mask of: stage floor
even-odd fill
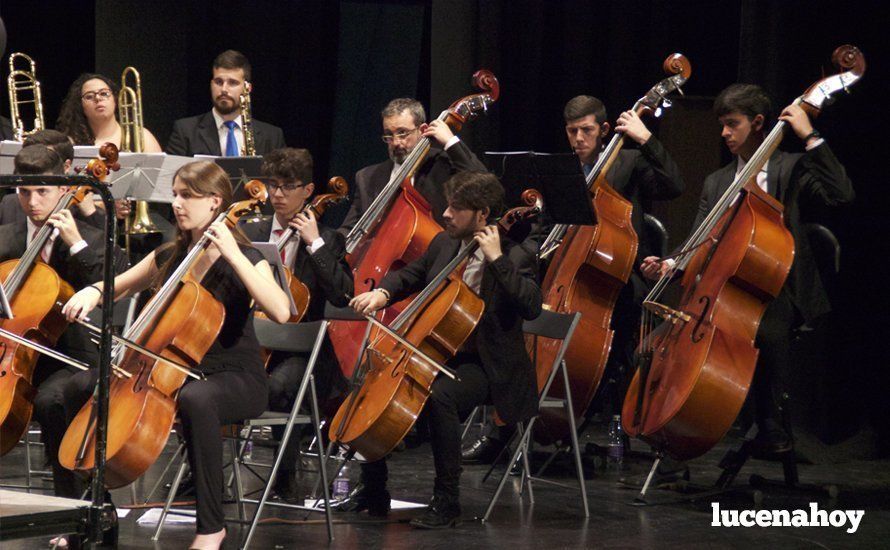
[[[885,547],[890,534],[890,461],[855,461],[842,463],[799,466],[802,482],[822,485],[836,484],[841,492],[834,501],[824,494],[787,494],[766,490],[760,510],[809,510],[812,501],[822,510],[861,510],[865,512],[855,533],[847,533],[849,522],[842,527],[712,527],[714,502],[723,510],[757,510],[751,492],[740,491],[702,498],[695,502],[672,502],[651,506],[632,506],[636,491],[619,482],[621,476],[643,475],[649,466],[644,461],[628,461],[622,472],[607,471],[585,458],[591,517],[584,519],[578,492],[536,484],[534,506],[517,496],[518,478],[512,477],[489,523],[483,524],[474,518],[483,514],[497,480],[480,483],[487,467],[467,465],[462,481],[463,524],[447,531],[416,531],[406,524],[419,510],[394,511],[386,522],[373,521],[364,514],[336,513],[332,548],[448,549],[487,548],[647,548],[754,547],[811,548]],[[426,503],[431,495],[433,470],[428,444],[393,454],[390,465],[390,491],[395,499]],[[147,510],[135,509],[124,512],[131,501],[130,489],[113,491],[114,503],[127,515],[120,520],[120,548],[186,548],[194,535],[194,525],[167,525],[158,544],[151,541],[154,525],[139,525],[137,521]],[[323,514],[312,514],[309,525],[265,521],[256,533],[253,549],[315,548],[329,546]],[[720,473],[716,464],[735,441],[727,440],[691,465],[693,483],[712,484]],[[0,461],[2,483],[22,483],[24,449],[20,446]],[[778,480],[783,472],[779,463],[751,461],[745,466],[734,485],[739,489],[754,472]],[[171,442],[163,458],[135,487],[140,501],[153,485],[174,448]],[[4,550],[45,547],[47,539],[34,538],[3,543]],[[573,482],[567,461],[559,461],[551,470],[551,476],[567,483]],[[305,515],[269,508],[264,516],[300,522]],[[237,548],[244,529],[230,522],[226,548]],[[679,494],[665,489],[650,492],[653,501],[675,501]],[[267,448],[255,447],[255,458],[264,459],[270,454]],[[233,505],[226,507],[231,518],[237,515]],[[310,490],[313,477],[305,479],[305,486]],[[357,467],[352,473],[353,480],[358,476]]]

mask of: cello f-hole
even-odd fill
[[[699,299],[699,303],[704,302],[704,305],[699,315],[695,326],[692,331],[693,333],[691,338],[693,343],[697,343],[703,339],[705,335],[703,332],[698,332],[711,306],[711,299],[707,296],[703,296]]]

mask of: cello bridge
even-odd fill
[[[688,322],[692,320],[691,316],[683,312],[653,301],[644,301],[643,306],[646,309],[661,318],[674,324],[678,322]]]

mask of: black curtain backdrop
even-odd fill
[[[415,96],[426,104],[430,118],[468,92],[471,72],[482,67],[491,69],[501,81],[501,98],[488,114],[466,126],[461,136],[480,154],[486,150],[568,151],[561,113],[565,101],[578,94],[595,94],[607,104],[611,121],[663,76],[660,64],[671,52],[683,52],[694,68],[685,93],[661,119],[648,121],[678,160],[687,182],[687,194],[674,202],[653,205],[653,210],[667,225],[675,244],[688,233],[703,177],[729,160],[709,107],[713,97],[730,82],[742,81],[763,84],[779,108],[789,103],[830,68],[828,59],[835,46],[852,42],[864,51],[869,67],[864,80],[822,114],[815,124],[846,167],[857,191],[857,202],[820,219],[841,239],[843,268],[831,292],[835,311],[828,322],[820,368],[808,377],[817,378],[807,411],[817,404],[822,440],[840,442],[863,427],[877,428],[879,452],[889,453],[890,368],[880,345],[889,340],[884,283],[890,275],[885,208],[888,197],[884,173],[887,118],[883,111],[890,91],[885,71],[890,57],[881,3],[872,1],[849,4],[790,1],[512,1],[494,0],[358,1],[118,1],[0,0],[0,12],[8,32],[7,53],[20,50],[36,58],[49,125],[53,126],[62,97],[80,72],[97,70],[117,79],[125,65],[135,65],[142,74],[146,125],[165,143],[175,119],[208,111],[210,65],[216,54],[229,47],[243,51],[253,64],[255,118],[283,127],[288,145],[309,148],[316,161],[316,182],[339,174],[351,182],[357,168],[385,159],[378,111],[394,96]],[[797,138],[789,137],[783,147],[798,150]],[[327,220],[336,224],[344,212],[332,211]]]

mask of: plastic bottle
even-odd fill
[[[333,491],[332,498],[338,500],[343,500],[349,495],[350,489],[350,483],[348,465],[344,463],[333,483]]]
[[[608,434],[607,459],[607,468],[615,470],[619,470],[622,468],[625,448],[624,443],[624,433],[621,427],[621,419],[620,415],[614,415],[609,425]]]

